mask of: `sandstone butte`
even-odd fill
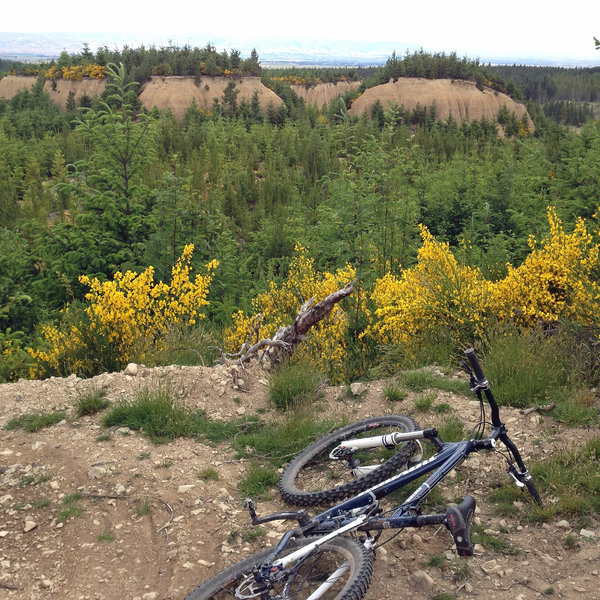
[[[360,116],[365,111],[369,112],[378,99],[384,110],[395,104],[413,110],[418,104],[423,107],[435,106],[435,115],[437,120],[445,120],[450,114],[457,122],[479,120],[483,117],[490,121],[494,121],[500,108],[505,105],[510,112],[515,112],[520,119],[526,111],[525,105],[515,101],[507,95],[488,88],[479,91],[474,82],[448,79],[431,80],[422,78],[402,78],[368,89],[354,101],[349,111],[350,116]],[[529,128],[534,128],[531,120]]]
[[[437,119],[444,120],[451,114],[457,122],[478,120],[483,117],[494,121],[500,108],[505,105],[520,118],[527,108],[503,93],[487,88],[479,91],[473,82],[447,79],[433,80],[417,78],[401,78],[367,90],[354,101],[349,111],[350,116],[361,116],[365,111],[369,114],[372,107],[378,99],[385,111],[394,104],[411,110],[418,106],[435,106]],[[252,99],[253,94],[257,91],[262,110],[266,111],[270,104],[277,109],[284,101],[263,84],[259,77],[247,77],[231,79],[224,77],[202,77],[198,85],[192,77],[162,77],[158,76],[145,83],[140,90],[140,101],[145,108],[151,109],[155,106],[161,110],[171,110],[177,121],[181,123],[188,107],[194,98],[199,109],[210,110],[215,98],[221,100],[226,87],[230,81],[236,82],[237,101]],[[105,90],[105,81],[86,79],[79,81],[60,80],[46,81],[44,88],[58,107],[64,110],[69,92],[74,91],[76,101],[84,94],[94,98]],[[295,92],[309,104],[316,104],[321,107],[358,86],[358,82],[321,83],[313,87],[292,86]],[[23,88],[31,88],[35,82],[35,77],[9,75],[0,80],[0,98],[10,99]]]

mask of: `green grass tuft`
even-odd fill
[[[403,390],[394,385],[389,385],[391,386],[386,387],[383,393],[385,399],[391,402],[397,402],[401,401],[405,399],[408,394]]]
[[[269,386],[269,397],[274,406],[283,411],[295,407],[306,406],[315,402],[321,394],[321,390],[323,383],[323,379],[321,375],[312,368],[305,365],[299,364],[288,363],[275,372],[271,378]]]
[[[43,428],[56,424],[65,418],[65,412],[60,411],[49,413],[34,413],[11,419],[5,426],[5,429],[10,430],[21,428],[29,432],[35,432]]]
[[[103,390],[95,390],[80,396],[75,405],[75,411],[78,416],[91,415],[101,411],[108,407],[110,403],[106,398],[106,392]]]

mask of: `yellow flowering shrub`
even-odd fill
[[[399,344],[408,352],[415,349],[429,336],[434,339],[436,330],[449,333],[456,344],[469,344],[483,333],[490,318],[502,322],[511,322],[520,327],[532,327],[541,323],[555,322],[563,318],[585,325],[597,325],[600,313],[600,288],[596,278],[600,265],[599,255],[600,246],[586,228],[584,220],[578,219],[572,233],[566,233],[554,210],[548,208],[550,234],[539,243],[530,237],[531,252],[520,267],[508,266],[508,275],[498,283],[486,280],[477,268],[459,265],[447,243],[438,242],[425,227],[421,227],[422,246],[419,250],[417,264],[397,277],[389,273],[376,281],[371,297],[376,307],[375,312],[376,320],[367,331],[377,342]]]
[[[287,279],[279,286],[271,281],[268,291],[258,295],[252,300],[253,315],[246,315],[241,311],[233,315],[234,325],[225,332],[224,341],[226,349],[231,352],[238,352],[244,342],[252,344],[264,338],[272,338],[280,327],[291,325],[296,317],[303,302],[311,298],[318,302],[344,286],[355,278],[356,272],[349,264],[333,273],[318,273],[314,267],[314,260],[309,257],[305,248],[297,243]],[[344,337],[347,325],[347,315],[340,305],[336,304],[327,317],[311,329],[306,339],[295,352],[300,356],[310,357],[313,363],[334,373],[339,374],[346,344]],[[257,314],[261,314],[260,329],[251,334],[258,321]]]
[[[389,273],[376,281],[371,297],[376,307],[375,312],[376,320],[367,332],[375,338],[377,342],[400,344],[409,350],[413,344],[420,344],[422,337],[440,328],[450,330],[457,339],[481,333],[481,327],[492,305],[492,284],[485,279],[477,268],[459,265],[447,244],[436,240],[425,226],[421,226],[422,245],[418,253],[417,264],[412,268],[403,270],[399,278]]]
[[[212,271],[218,266],[218,262],[213,260],[206,265],[206,273],[190,278],[190,264],[194,247],[191,243],[185,247],[181,256],[173,267],[170,283],[154,282],[154,268],[150,266],[140,274],[129,271],[124,273],[117,272],[112,280],[103,282],[82,275],[79,280],[91,290],[84,296],[89,303],[85,309],[87,330],[83,329],[83,322],[69,323],[66,317],[60,327],[47,325],[40,330],[49,350],[29,350],[36,362],[32,375],[36,376],[46,371],[63,373],[72,372],[94,372],[93,364],[99,355],[109,350],[113,352],[119,365],[123,366],[134,359],[143,361],[144,357],[160,348],[164,336],[175,324],[192,325],[205,316],[200,310],[208,304],[207,297],[212,279]]]
[[[44,72],[44,77],[51,80],[62,78],[66,80],[73,80],[78,81],[84,78],[84,77],[94,79],[104,79],[106,76],[106,68],[107,67],[95,64],[90,64],[86,65],[76,65],[61,67],[54,65],[52,66]]]
[[[521,266],[514,268],[508,264],[508,276],[496,285],[495,298],[499,319],[504,320],[514,320],[518,325],[531,326],[540,322],[553,322],[563,318],[586,325],[592,325],[598,318],[600,291],[596,278],[599,265],[599,246],[587,229],[584,219],[578,219],[572,233],[566,233],[553,208],[549,208],[547,213],[550,226],[550,235],[539,243],[531,236],[529,242],[531,252]]]

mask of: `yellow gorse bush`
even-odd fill
[[[486,281],[479,269],[458,264],[447,243],[437,241],[425,227],[421,227],[422,246],[419,250],[417,264],[397,277],[389,273],[376,281],[371,298],[375,304],[376,319],[367,332],[379,342],[401,344],[408,352],[422,342],[422,337],[441,329],[449,331],[457,344],[471,343],[482,334],[490,318],[503,322],[512,322],[521,327],[528,327],[565,318],[584,325],[596,325],[600,314],[600,290],[596,278],[600,264],[599,257],[600,245],[587,230],[584,220],[578,219],[572,233],[566,233],[554,209],[548,208],[549,235],[538,243],[530,237],[531,252],[520,267],[508,266],[508,274],[503,280],[496,282]]]
[[[554,209],[548,208],[550,235],[539,243],[531,236],[529,242],[531,252],[521,266],[514,268],[508,264],[508,276],[496,285],[495,294],[498,315],[501,320],[513,320],[521,326],[531,326],[539,322],[553,322],[563,318],[586,325],[591,325],[598,320],[600,291],[596,278],[599,265],[599,246],[587,229],[584,219],[578,219],[572,232],[566,233]]]
[[[169,284],[154,281],[154,268],[150,266],[140,274],[130,271],[123,273],[117,272],[112,280],[102,282],[96,278],[81,276],[79,281],[90,289],[85,297],[89,304],[85,309],[91,331],[81,331],[81,324],[67,327],[44,326],[41,330],[42,336],[50,347],[48,351],[30,350],[30,354],[39,364],[33,371],[34,376],[49,368],[61,372],[89,371],[92,367],[86,351],[90,338],[96,345],[95,352],[103,339],[115,353],[118,361],[122,366],[134,359],[143,361],[145,356],[159,348],[163,337],[172,327],[179,324],[192,325],[205,316],[201,311],[203,307],[208,305],[207,297],[212,279],[212,271],[218,266],[218,262],[213,260],[206,265],[206,273],[190,278],[190,264],[194,246],[190,244],[185,247],[181,256],[172,269],[171,280]]]
[[[67,80],[73,80],[77,81],[84,78],[99,79],[104,79],[106,76],[106,68],[107,67],[95,64],[90,64],[86,65],[74,65],[62,67],[59,67],[55,65],[52,66],[44,72],[44,78],[53,80],[61,78]]]
[[[441,327],[451,330],[459,337],[465,334],[472,336],[481,333],[482,320],[491,308],[492,300],[492,284],[484,279],[479,269],[458,264],[447,243],[438,242],[425,226],[421,226],[422,245],[418,253],[417,264],[412,268],[403,270],[399,278],[389,273],[376,281],[371,297],[376,307],[375,313],[376,321],[367,332],[380,343],[395,343],[408,347],[413,343],[418,344],[420,337]]]
[[[314,260],[308,256],[306,248],[296,243],[294,257],[291,262],[288,277],[280,286],[271,281],[268,291],[257,296],[252,301],[253,315],[249,316],[240,311],[233,315],[234,325],[225,332],[224,341],[226,349],[232,352],[238,352],[244,343],[253,343],[264,338],[272,338],[280,327],[291,325],[296,317],[303,302],[311,298],[318,302],[344,286],[355,278],[356,272],[349,264],[333,273],[318,273],[314,267]],[[327,317],[314,327],[309,333],[306,340],[296,350],[297,355],[310,357],[319,367],[328,369],[331,373],[340,372],[339,367],[343,359],[346,344],[344,338],[347,325],[347,314],[337,303]],[[261,315],[260,330],[250,337],[259,313]]]

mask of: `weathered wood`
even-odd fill
[[[314,298],[307,300],[301,307],[293,324],[280,328],[272,339],[262,339],[243,352],[240,357],[240,363],[246,363],[262,349],[266,348],[260,359],[263,364],[280,362],[283,357],[291,355],[298,344],[305,339],[306,335],[311,328],[319,322],[332,310],[335,305],[354,291],[354,285],[352,281],[343,288],[334,292],[314,305]]]

